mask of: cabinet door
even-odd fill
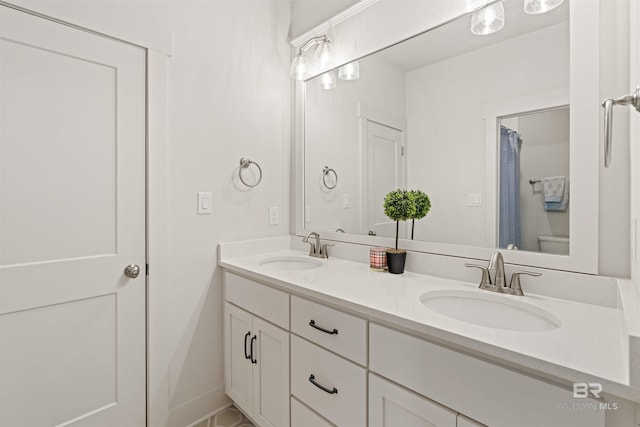
[[[289,333],[257,317],[253,317],[253,328],[255,339],[253,350],[253,358],[257,363],[253,365],[254,402],[253,413],[253,419],[259,427],[280,427],[289,426],[289,405],[290,399],[289,376]]]
[[[252,315],[228,303],[225,303],[224,336],[225,390],[228,396],[233,400],[236,405],[247,413],[251,415],[253,404],[253,390],[252,364],[250,359],[252,331]]]
[[[456,421],[457,413],[430,400],[395,385],[374,375],[369,374],[369,427],[456,427]]]

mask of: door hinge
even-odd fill
[[[401,147],[401,156],[404,156],[404,147]]]
[[[149,263],[145,264],[145,275],[148,276],[149,274],[149,264],[147,264]]]

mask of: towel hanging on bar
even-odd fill
[[[565,211],[567,208],[569,200],[569,177],[563,176],[556,176],[554,177],[546,177],[542,179],[543,191],[543,199],[545,211]]]

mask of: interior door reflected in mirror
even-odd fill
[[[470,14],[358,60],[360,78],[353,80],[337,80],[335,87],[322,85],[322,74],[304,82],[304,213],[303,228],[320,232],[342,230],[349,234],[395,236],[395,227],[384,215],[382,207],[385,193],[397,188],[421,190],[430,196],[431,209],[428,215],[415,223],[415,240],[487,248],[517,248],[522,251],[546,251],[546,243],[566,239],[566,249],[552,249],[557,253],[568,253],[569,206],[562,207],[563,182],[569,190],[569,108],[556,109],[569,104],[569,1],[547,14],[536,16],[524,14],[521,1],[505,0],[504,5],[509,18],[500,32],[486,36],[473,35],[469,29]],[[488,137],[485,107],[536,96],[536,108],[509,110],[494,117],[492,134]],[[335,189],[328,191],[321,184],[323,165],[331,165],[341,177]],[[540,99],[540,94],[562,91],[568,95],[561,104]],[[497,125],[505,126],[506,142],[496,141]],[[542,181],[546,178],[558,178],[549,183],[546,203]],[[410,224],[405,223],[400,238],[408,238]],[[503,146],[512,150],[501,153]],[[529,185],[529,179],[540,181]]]
[[[499,157],[499,247],[505,249],[516,249],[565,255],[569,255],[569,212],[570,206],[569,153],[569,107],[520,114],[499,119],[500,128],[497,138]]]

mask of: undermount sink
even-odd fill
[[[517,297],[493,293],[481,290],[445,290],[427,292],[420,297],[422,304],[429,309],[447,317],[480,326],[497,329],[528,332],[553,330],[559,327],[561,323],[558,317],[547,311],[528,303],[516,300]]]
[[[288,256],[269,258],[261,261],[259,265],[270,266],[282,270],[308,270],[318,268],[324,265],[322,261],[308,257]]]

